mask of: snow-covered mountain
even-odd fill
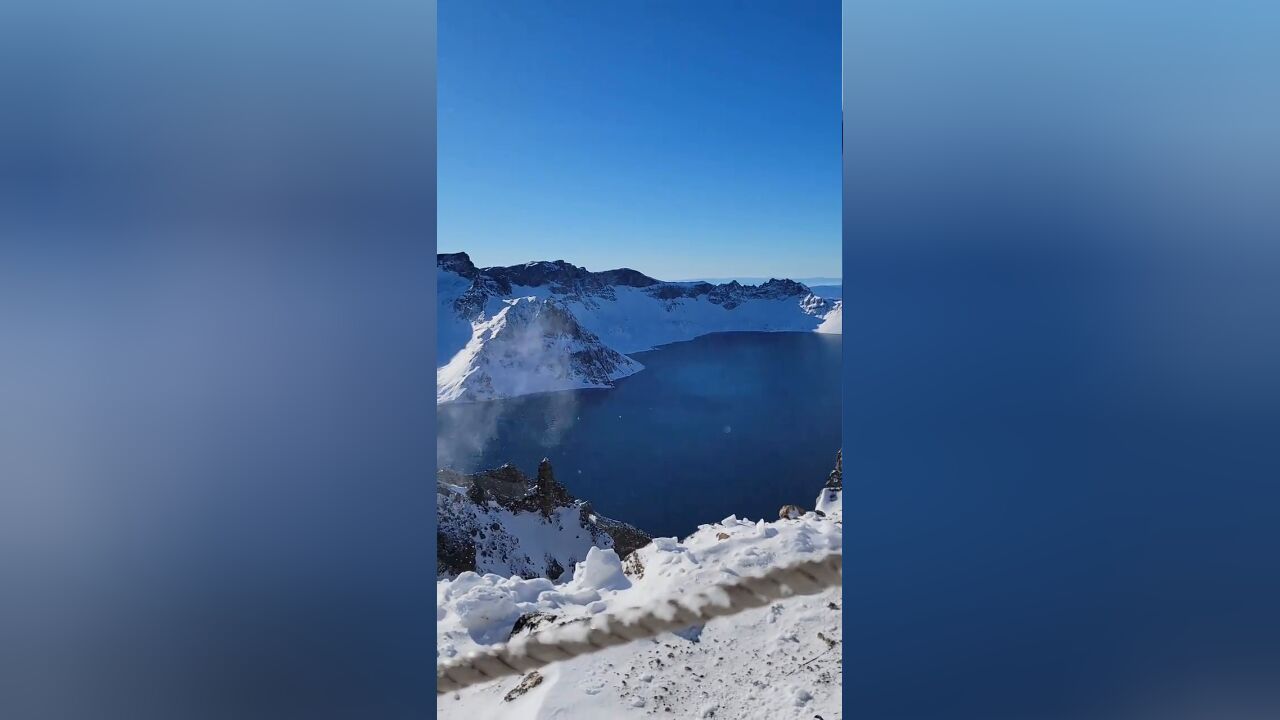
[[[797,281],[772,279],[759,285],[743,285],[735,281],[717,285],[705,282],[663,282],[627,268],[594,273],[561,260],[533,262],[518,266],[477,268],[465,253],[437,255],[438,306],[438,402],[493,399],[529,393],[586,387],[608,387],[614,380],[642,369],[618,357],[714,332],[735,331],[816,331],[840,333],[840,302],[821,298]],[[488,344],[503,344],[502,350],[488,351]]]
[[[596,513],[589,502],[575,499],[556,479],[550,461],[543,459],[533,480],[512,465],[470,474],[441,469],[437,475],[437,520],[438,576],[447,579],[466,572],[528,578],[559,579],[564,571],[587,557],[590,548],[614,549],[621,558],[651,541],[650,536],[639,529]]]
[[[642,365],[601,342],[598,337],[581,326],[572,314],[558,300],[526,297],[502,301],[502,307],[490,318],[479,318],[472,323],[472,334],[466,345],[437,371],[437,402],[486,400],[554,390],[611,386],[612,381],[639,371]]]
[[[438,718],[513,720],[673,717],[688,718],[783,719],[840,718],[841,683],[841,587],[810,596],[796,597],[700,626],[558,663],[521,677],[479,685],[438,699]],[[467,572],[437,583],[437,646],[442,660],[549,625],[570,622],[621,608],[643,606],[770,566],[819,557],[842,547],[842,472],[839,459],[816,501],[819,509],[772,522],[743,520],[733,516],[701,527],[686,539],[658,538],[625,557],[610,549],[592,548],[561,582]]]

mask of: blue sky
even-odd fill
[[[441,252],[466,250],[479,265],[513,264],[536,259],[564,259],[595,270],[626,265],[663,279],[742,276],[839,276],[841,255],[840,8],[835,0],[752,2],[494,2],[490,0],[443,0],[439,3],[438,244]]]

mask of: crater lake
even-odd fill
[[[682,536],[731,514],[752,519],[777,520],[779,507],[790,502],[811,510],[840,448],[842,335],[796,332],[737,332],[712,334],[630,355],[646,367],[643,371],[618,381],[615,388],[565,391],[478,403],[438,405],[437,465],[467,472],[512,463],[531,476],[541,458],[550,458],[556,476],[576,497],[590,501],[601,514],[632,524],[656,536]]]

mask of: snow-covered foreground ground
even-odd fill
[[[621,646],[547,667],[536,676],[497,681],[438,698],[438,718],[514,720],[674,717],[687,718],[835,719],[840,717],[841,621],[842,589],[835,588],[817,595],[794,598],[709,623],[704,627]],[[818,501],[826,516],[810,512],[796,519],[751,522],[733,517],[702,527],[686,539],[657,538],[624,564],[613,551],[593,548],[564,583],[468,573],[437,583],[438,652],[442,661],[486,644],[505,642],[518,618],[540,612],[540,622],[553,623],[634,606],[640,606],[780,564],[821,556],[841,548],[842,532],[840,492],[825,491]]]

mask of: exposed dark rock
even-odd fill
[[[842,481],[843,477],[842,468],[842,450],[838,450],[836,464],[834,468],[830,473],[823,488],[834,490],[842,490]]]
[[[538,612],[529,612],[521,615],[514,624],[509,634],[508,640],[523,632],[532,632],[540,628],[551,624],[554,620],[554,616],[548,613]]]
[[[552,467],[548,458],[543,458],[538,467],[534,491],[534,495],[538,500],[539,510],[548,518],[558,507],[566,507],[573,503],[574,498],[570,495],[567,489],[555,479]]]
[[[447,469],[438,472],[438,480],[465,487],[480,486],[486,496],[504,506],[511,502],[525,497],[530,493],[529,478],[513,465],[508,463],[492,469],[466,475]]]
[[[493,512],[535,513],[546,523],[564,523],[563,508],[577,508],[572,516],[593,546],[613,549],[622,558],[652,541],[648,534],[628,524],[602,516],[587,503],[576,499],[556,478],[550,460],[544,459],[539,465],[536,477],[530,478],[513,465],[507,464],[488,470],[467,474],[448,469],[437,471],[438,571],[441,576],[453,576],[465,571],[477,571],[477,558],[511,560],[514,573],[527,577],[560,578],[567,570],[564,563],[551,556],[529,556],[537,548],[522,548],[494,517]],[[567,558],[574,562],[583,558]]]
[[[479,483],[472,483],[467,490],[467,498],[473,503],[478,506],[482,506],[489,500],[483,484]]]
[[[629,577],[642,578],[644,574],[644,565],[637,553],[633,551],[625,556],[623,562],[623,570],[625,575]]]
[[[842,458],[842,451],[838,451],[835,467],[829,474],[819,495],[817,501],[818,507],[834,507],[841,499],[843,481]],[[824,515],[822,511],[815,511]]]
[[[793,504],[782,505],[779,511],[779,519],[797,519],[803,516],[805,512],[801,507]]]
[[[542,683],[543,678],[537,671],[533,671],[523,677],[519,684],[506,694],[503,699],[507,702],[513,701],[525,694]]]
[[[618,556],[625,558],[652,541],[652,536],[645,532],[629,524],[598,515],[596,515],[596,520],[594,524],[611,537],[613,544],[613,548]]]
[[[440,268],[470,279],[474,279],[478,274],[478,270],[469,257],[468,253],[462,252],[457,253],[442,253],[437,255],[437,263]]]
[[[476,570],[476,551],[474,542],[466,535],[444,531],[437,531],[437,562],[439,567],[448,569],[449,574],[454,575],[464,572]]]

